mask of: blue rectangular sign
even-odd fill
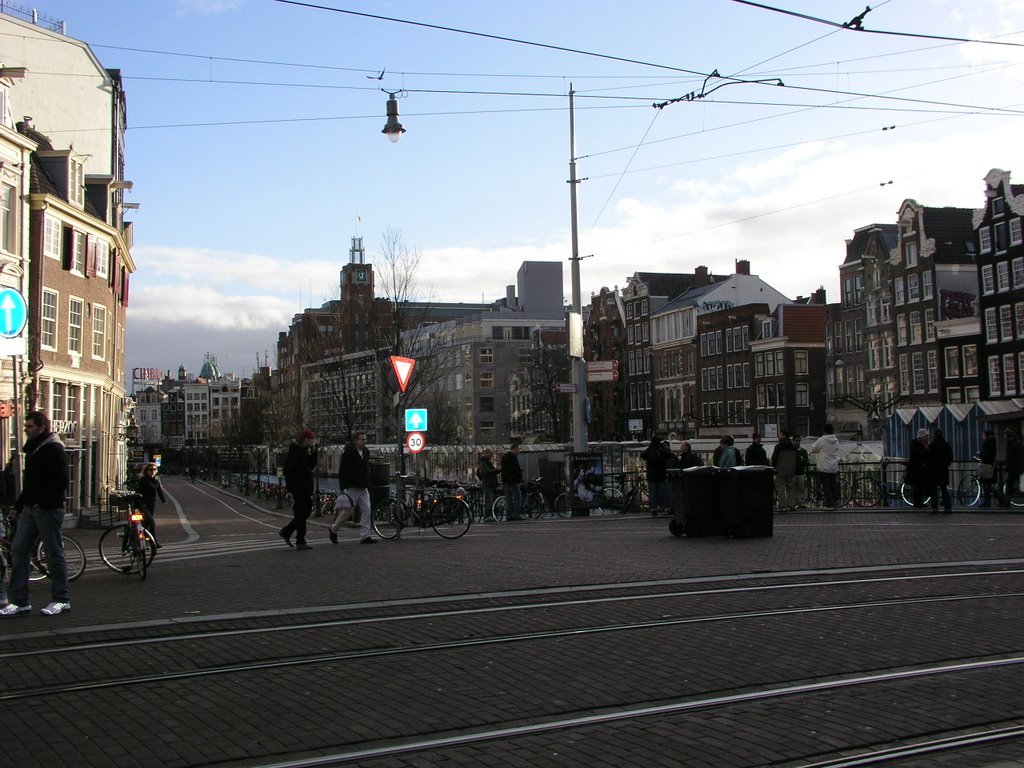
[[[409,432],[420,432],[428,430],[428,412],[426,408],[420,409],[406,409],[405,414],[405,430]]]

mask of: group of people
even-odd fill
[[[646,475],[648,486],[650,514],[655,515],[662,512],[671,513],[673,509],[671,486],[667,473],[669,469],[685,469],[703,464],[700,457],[693,451],[688,441],[683,441],[678,455],[672,451],[668,441],[654,438],[646,449],[640,454],[640,458],[646,462]]]
[[[497,492],[499,479],[504,489],[505,514],[506,520],[515,521],[523,518],[523,501],[522,486],[524,479],[523,471],[519,461],[520,443],[513,443],[507,452],[502,455],[498,467],[494,463],[494,450],[486,449],[479,454],[475,474],[480,483],[483,494],[484,509],[491,509]]]
[[[916,436],[910,447],[906,476],[906,482],[913,487],[912,504],[914,508],[925,508],[927,497],[931,499],[932,514],[938,514],[940,498],[943,513],[952,514],[952,506],[949,491],[950,474],[949,470],[953,460],[953,453],[941,430],[937,429],[930,435],[927,429],[922,428],[917,431]]]
[[[360,518],[360,544],[376,544],[372,535],[370,455],[366,447],[367,437],[365,432],[357,431],[342,452],[338,477],[340,490],[335,502],[336,517],[327,533],[332,544],[338,544],[338,531],[358,513]],[[289,446],[284,462],[283,471],[286,489],[292,496],[293,517],[278,533],[288,546],[300,551],[313,549],[307,538],[307,522],[312,512],[312,499],[314,491],[314,472],[317,465],[318,448],[315,433],[309,428],[302,430]]]

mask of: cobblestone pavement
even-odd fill
[[[669,534],[667,517],[629,516],[474,525],[464,538],[448,542],[429,532],[407,531],[401,540],[360,546],[355,529],[342,529],[339,545],[329,543],[323,521],[310,521],[312,550],[300,552],[286,546],[277,533],[289,513],[214,486],[166,480],[173,502],[157,510],[162,548],[145,582],[128,579],[100,565],[95,546],[101,531],[83,528],[69,531],[85,548],[91,562],[84,577],[72,584],[72,613],[52,619],[37,614],[48,598],[46,583],[33,584],[34,615],[0,622],[0,648],[40,647],[83,637],[121,636],[125,629],[182,632],[217,621],[234,626],[266,620],[292,621],[357,606],[369,612],[381,601],[482,597],[505,591],[579,586],[602,590],[666,580],[712,585],[717,581],[838,578],[845,572],[860,575],[923,572],[942,564],[974,570],[1012,570],[1024,565],[1024,516],[979,510],[939,516],[909,511],[809,512],[776,515],[774,537],[759,539],[682,539]],[[621,754],[609,752],[608,728],[588,748],[541,736],[518,743],[522,754],[463,748],[427,762],[396,758],[360,762],[366,765],[571,765],[585,758],[590,765],[718,765],[731,737],[709,714],[699,748],[684,763],[670,740],[680,721],[653,721],[641,728],[620,727]],[[225,734],[222,744],[188,745],[169,740],[155,765],[180,766],[225,764],[251,756],[246,739],[267,739],[255,710],[251,727]],[[803,647],[798,623],[785,630],[735,640],[749,643],[754,665],[769,670],[781,659],[821,656],[822,664],[834,662],[819,643]],[[88,751],[96,733],[109,727],[97,706],[103,695],[74,694],[64,705],[79,708],[70,750],[93,765],[106,765],[104,754]],[[1021,740],[976,748],[966,763],[946,756],[890,764],[1005,767],[1024,765]],[[396,662],[345,679],[345,708],[375,699],[389,671],[405,668]],[[979,655],[1024,650],[1005,636],[1001,612],[977,614]],[[991,684],[992,700],[978,702],[978,719],[984,706],[1003,704],[1008,719],[1020,717],[1019,680],[1001,676]],[[634,642],[615,651],[629,664],[658,666],[660,654],[677,654],[682,649]],[[413,688],[418,672],[410,666],[405,691],[395,693],[428,711],[440,705],[428,688]],[[588,679],[588,658],[556,657],[567,673]],[[783,765],[787,745],[768,737],[758,752]],[[248,712],[253,694],[227,687],[221,695],[240,697],[231,705]],[[283,739],[274,755],[308,749],[309,738],[289,741]],[[826,706],[862,711],[869,705],[834,695]],[[40,765],[65,765],[68,754],[43,759],[35,752],[23,757]],[[294,685],[310,685],[310,680],[281,679],[280,697],[288,698]],[[735,766],[759,765],[740,745],[737,740]],[[807,714],[778,709],[774,717],[797,723]],[[917,652],[929,646],[927,630],[907,644]],[[947,615],[928,608],[918,622],[945,621]],[[290,725],[295,733],[309,731],[309,712]],[[951,692],[934,683],[928,701],[942,699]],[[313,719],[331,729],[332,715],[326,711]],[[479,702],[481,707],[502,707],[500,697]],[[511,676],[523,657],[510,654]],[[766,713],[755,708],[748,715],[757,723]],[[196,709],[181,719],[210,717]],[[953,694],[948,707],[967,706]],[[646,752],[631,740],[644,740],[652,746]],[[730,686],[743,686],[743,668]],[[360,720],[340,713],[337,723]],[[714,642],[733,644],[727,634]],[[758,733],[772,728],[770,716]],[[687,724],[705,722],[692,715]]]

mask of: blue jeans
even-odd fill
[[[495,488],[485,486],[482,490],[483,496],[483,510],[484,520],[490,519],[492,512],[495,496]]]
[[[659,510],[671,511],[672,507],[672,498],[670,481],[668,479],[657,481],[648,480],[649,492],[649,506],[652,512]]]
[[[37,538],[42,541],[51,584],[52,602],[69,602],[69,589],[65,556],[62,541],[62,525],[65,513],[63,508],[44,510],[34,506],[28,506],[23,509],[18,518],[17,528],[12,546],[12,564],[9,597],[10,602],[21,606],[30,604],[29,588],[30,556]]]
[[[517,520],[522,517],[523,507],[523,502],[521,484],[515,483],[506,484],[504,493],[505,501],[505,514],[506,520]]]

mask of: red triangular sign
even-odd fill
[[[413,369],[416,363],[414,359],[395,356],[391,356],[390,358],[401,392],[405,393]]]

